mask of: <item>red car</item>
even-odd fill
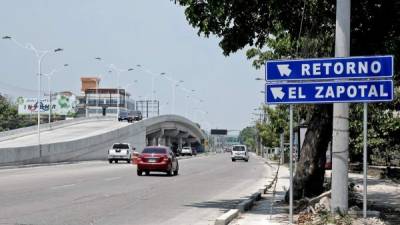
[[[144,148],[144,149],[137,159],[137,176],[141,176],[144,171],[146,175],[149,175],[151,171],[162,172],[166,172],[170,176],[174,175],[178,175],[179,166],[177,158],[169,147],[161,146],[149,146]]]

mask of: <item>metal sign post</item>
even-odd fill
[[[393,81],[393,56],[361,56],[357,57],[332,58],[267,61],[265,67],[266,74],[265,99],[266,104],[290,104],[290,162],[289,217],[291,225],[293,220],[293,104],[347,103],[364,103],[363,133],[364,137],[363,156],[364,181],[363,202],[363,216],[366,217],[367,201],[367,104],[375,102],[387,102],[392,101],[394,96]],[[332,151],[333,156],[332,195],[332,210],[334,211],[338,209],[343,212],[347,212],[348,202],[347,186],[348,134],[343,134],[343,130],[348,130],[347,117],[343,117],[346,113],[348,105],[338,104],[336,108],[336,115],[334,105],[333,147]],[[335,118],[340,121],[335,123]],[[345,151],[334,151],[340,149]]]
[[[365,103],[362,105],[364,106],[363,113],[363,177],[363,217],[366,218],[367,216],[367,125],[368,105],[369,104]]]
[[[289,138],[290,142],[290,146],[289,144],[290,149],[289,154],[290,154],[289,158],[290,162],[290,170],[289,168],[290,176],[289,203],[289,218],[290,224],[293,224],[293,105],[289,105],[290,122],[289,126],[290,132]]]

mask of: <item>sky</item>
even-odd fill
[[[246,60],[245,49],[227,57],[223,56],[222,51],[218,46],[219,38],[215,37],[205,38],[197,35],[197,30],[191,27],[186,20],[183,8],[168,0],[50,0],[3,0],[0,9],[0,36],[9,35],[22,44],[30,43],[40,50],[49,50],[57,48],[64,48],[62,52],[48,54],[42,61],[42,73],[50,73],[53,69],[60,70],[52,76],[51,85],[52,91],[63,91],[68,90],[80,95],[80,77],[102,75],[101,87],[117,87],[117,75],[108,72],[110,63],[121,69],[135,68],[134,71],[122,73],[120,77],[120,87],[126,87],[134,99],[151,98],[151,75],[137,69],[138,63],[154,74],[166,73],[171,79],[184,81],[176,90],[175,113],[185,116],[199,123],[205,128],[216,128],[232,130],[239,130],[251,124],[253,114],[264,98],[260,92],[265,88],[263,82],[255,81],[255,77],[263,77],[263,70],[257,70],[252,67],[251,60]],[[13,41],[0,39],[0,93],[17,96],[35,97],[37,90],[37,61],[33,51],[17,46]],[[160,101],[162,114],[172,113],[172,83],[161,76],[156,76],[154,86],[156,91],[155,95]],[[183,91],[182,87],[188,90],[196,90],[189,95]],[[43,79],[42,88],[47,89],[47,80]],[[102,57],[101,61],[95,60],[95,57]],[[69,63],[68,67],[62,66]],[[196,97],[186,97],[192,95]]]

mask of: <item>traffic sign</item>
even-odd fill
[[[266,81],[279,81],[302,80],[341,79],[339,78],[372,78],[393,77],[393,56],[370,56],[366,57],[356,57],[334,58],[305,59],[266,61],[265,71]]]
[[[285,104],[308,103],[323,103],[346,102],[374,102],[393,101],[393,81],[389,80],[372,80],[370,81],[352,81],[330,82],[319,82],[297,83],[282,83],[266,84],[265,89],[265,100],[267,104]]]
[[[227,135],[227,131],[228,133],[227,129],[211,129],[211,135]]]

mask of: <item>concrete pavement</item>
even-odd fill
[[[289,169],[285,166],[280,166],[275,191],[275,195],[273,192],[274,186],[268,190],[267,194],[263,194],[261,200],[255,203],[255,204],[251,210],[243,214],[238,218],[232,221],[230,224],[235,225],[276,225],[289,224],[288,212],[288,208],[287,204],[283,203],[284,198],[286,190],[289,188]],[[271,161],[270,162],[270,170],[274,177],[277,168],[277,164]],[[273,179],[271,176],[269,180]]]
[[[216,217],[229,209],[234,208],[237,203],[261,187],[269,173],[263,161],[253,156],[248,163],[239,161],[232,164],[228,154],[219,154],[203,157],[195,157],[188,159],[180,160],[180,175],[175,177],[169,177],[162,174],[140,177],[136,176],[136,166],[128,164],[110,164],[101,161],[28,168],[6,169],[0,170],[0,224],[21,224],[48,225],[67,224],[75,225],[86,224],[191,224],[202,225],[214,223]]]
[[[119,122],[114,120],[99,120],[97,121],[90,121],[83,123],[75,124],[41,132],[41,144],[55,143],[60,142],[64,142],[102,134],[123,127],[130,125],[130,123]],[[0,142],[1,144],[1,148],[19,147],[37,145],[38,141],[38,137],[36,133],[28,134],[28,135]]]

